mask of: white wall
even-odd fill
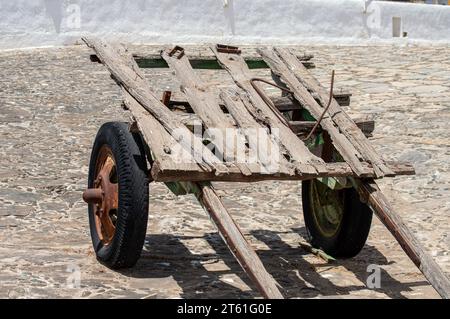
[[[82,34],[93,34],[109,39],[140,43],[169,43],[173,42],[186,43],[211,42],[256,43],[278,43],[333,42],[392,41],[392,16],[402,17],[403,28],[408,34],[408,41],[438,41],[450,43],[450,6],[407,4],[388,2],[371,2],[360,0],[128,0],[0,0],[0,49],[40,46],[71,44],[78,40]]]
[[[379,3],[379,14],[381,22],[381,27],[373,29],[372,37],[378,37],[384,39],[389,39],[392,35],[392,17],[401,17],[403,28],[408,34],[408,38],[418,40],[450,42],[450,6],[438,5],[400,3],[383,1]]]

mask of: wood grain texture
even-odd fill
[[[269,180],[307,180],[319,177],[358,177],[356,175],[348,164],[344,162],[340,162],[336,163],[326,163],[325,166],[327,172],[314,175],[315,176],[297,174],[293,175],[290,171],[286,172],[271,173],[259,172],[255,172],[248,176],[241,174],[240,170],[236,168],[230,168],[228,172],[223,174],[204,171],[182,171],[182,167],[171,170],[167,169],[161,170],[156,165],[152,170],[152,175],[155,181],[161,182],[178,181],[206,181],[229,182],[253,182]],[[415,170],[411,165],[406,163],[388,162],[389,167],[398,175],[415,175]],[[367,169],[371,170],[371,165],[364,163]]]
[[[247,97],[235,91],[224,92],[223,90],[220,94],[220,99],[236,122],[243,133],[249,146],[251,153],[262,166],[262,171],[269,173],[283,174],[291,176],[295,175],[295,167],[285,159],[282,153],[282,146],[278,144],[276,138],[268,132],[267,128],[256,121],[245,105],[251,104]]]
[[[170,56],[170,50],[164,50],[161,54],[162,58],[166,61],[169,66],[175,73],[181,84],[181,90],[185,95],[195,113],[209,130],[213,130],[217,133],[216,139],[212,141],[215,146],[223,157],[224,161],[237,166],[244,175],[251,175],[252,172],[243,160],[237,158],[237,151],[239,145],[247,154],[248,150],[245,145],[245,137],[236,129],[236,125],[222,111],[215,96],[209,86],[200,79],[194,71],[189,62],[188,56],[184,55],[180,58],[174,56]],[[235,138],[227,139],[227,134],[233,134]]]
[[[291,70],[287,67],[285,63],[277,54],[273,49],[258,50],[259,52],[271,68],[272,72],[279,76],[281,80],[285,83],[294,94],[294,96],[304,108],[305,108],[317,119],[323,114],[323,108],[317,102],[310,93],[299,81]],[[366,176],[371,173],[365,169],[361,161],[362,155],[354,147],[333,121],[330,115],[323,116],[321,123],[321,127],[328,132],[336,149],[344,159],[352,168],[358,176]]]
[[[248,90],[221,92],[219,97],[210,95],[210,88],[198,79],[189,64],[188,59],[173,62],[173,68],[179,72],[185,88],[185,95],[189,96],[189,102],[202,117],[204,124],[223,128],[240,127],[244,138],[251,149],[256,148],[256,143],[261,141],[251,140],[251,134],[245,131],[252,128],[262,128],[264,133],[262,139],[264,153],[270,154],[271,149],[279,149],[278,166],[276,170],[261,169],[261,162],[267,163],[275,153],[264,158],[257,154],[257,160],[253,162],[245,162],[245,167],[232,161],[224,163],[203,145],[203,140],[193,134],[187,127],[182,117],[171,111],[154,95],[141,71],[127,50],[121,46],[113,47],[95,39],[84,39],[88,45],[94,49],[101,62],[105,64],[116,81],[122,88],[125,103],[130,110],[138,128],[149,147],[154,158],[151,174],[154,181],[224,181],[251,182],[265,180],[302,180],[328,176],[360,176],[346,163],[324,163],[323,160],[313,155],[288,127],[284,125],[268,106],[259,97],[249,82],[250,75],[244,61],[236,54],[230,60],[229,53],[219,58],[229,70],[238,85]],[[396,163],[387,165],[395,174],[412,174],[415,170],[410,166]],[[361,167],[368,172],[367,177],[374,177],[372,165],[362,161]],[[273,131],[276,127],[280,129],[281,134],[274,136]],[[224,108],[228,110],[228,114],[224,114]],[[179,157],[183,157],[183,161],[179,161]]]
[[[276,115],[264,101],[252,86],[250,81],[253,77],[248,68],[243,58],[238,54],[219,53],[214,46],[212,50],[216,56],[219,62],[229,73],[237,85],[249,95],[253,109],[250,113],[257,116],[256,120],[272,129],[277,129],[279,133],[276,141],[285,148],[289,154],[296,168],[298,174],[312,175],[316,175],[320,172],[326,172],[323,160],[311,153],[305,145],[292,131],[289,127],[285,126]]]
[[[286,96],[277,96],[275,97],[269,97],[275,105],[280,112],[284,112],[303,109],[297,100],[290,98]],[[173,94],[176,94],[176,97],[172,99],[169,103],[169,107],[182,106],[186,107],[188,111],[192,112],[189,103],[186,99],[183,93],[179,92],[173,92]],[[339,98],[335,100],[341,105],[339,106],[348,106],[348,99],[345,103],[341,103],[345,99]]]
[[[339,131],[343,134],[358,152],[361,159],[372,164],[377,177],[390,176],[396,175],[385,164],[383,159],[376,151],[361,131],[352,120],[333,98],[328,112],[333,122],[339,127]],[[282,48],[275,48],[274,50],[289,69],[295,76],[304,88],[316,95],[323,105],[327,104],[329,94],[325,88],[317,81],[294,55],[288,49]],[[329,132],[332,139],[333,135]]]
[[[254,283],[260,292],[265,298],[272,299],[284,299],[278,288],[276,282],[273,278],[267,271],[258,256],[252,248],[238,227],[236,223],[223,204],[219,196],[214,189],[209,183],[199,183],[198,186],[201,190],[200,196],[198,198],[212,219],[230,250],[239,262],[243,269]]]
[[[367,116],[360,116],[362,117],[357,117],[351,118],[355,123],[361,130],[367,138],[371,135],[375,128],[375,121],[371,119]],[[308,134],[316,123],[313,121],[290,121],[289,123],[294,132],[298,134],[300,133],[304,134]],[[323,130],[319,127],[316,131],[316,133],[319,133]]]
[[[199,165],[203,166],[207,166],[219,174],[227,173],[228,169],[212,152],[203,145],[202,140],[193,134],[181,123],[153,93],[147,82],[137,66],[131,55],[126,59],[123,53],[108,44],[104,43],[99,40],[90,38],[83,38],[86,44],[94,50],[101,61],[109,70],[116,81],[127,90],[127,92],[159,122],[183,148],[192,152]]]
[[[151,172],[153,180],[158,180],[158,174],[163,174],[172,173],[176,171],[180,174],[191,175],[200,172],[214,175],[214,172],[208,166],[199,166],[196,162],[191,153],[182,148],[174,149],[178,144],[175,140],[153,116],[148,112],[122,87],[122,92],[124,101],[144,140],[149,147],[152,154],[153,163]],[[183,162],[179,162],[180,154],[184,160]]]

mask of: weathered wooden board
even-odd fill
[[[274,171],[280,174],[292,176],[295,175],[295,167],[285,159],[281,152],[281,147],[278,143],[275,137],[268,132],[267,128],[256,121],[245,105],[250,103],[247,97],[235,91],[227,92],[222,91],[219,97],[244,134],[249,145],[254,154],[263,167],[266,172]]]
[[[371,135],[375,128],[375,121],[369,118],[369,116],[362,116],[358,117],[351,118],[355,123],[361,130],[367,138]],[[289,123],[294,132],[298,134],[300,133],[305,134],[309,133],[315,124],[315,121],[290,121]],[[317,129],[316,132],[317,133],[321,132],[321,129]]]
[[[310,93],[299,81],[273,49],[258,50],[265,60],[270,66],[273,73],[279,76],[281,80],[285,83],[294,94],[294,96],[300,103],[306,109],[317,119],[323,114],[323,107],[317,103],[317,102]],[[325,116],[321,122],[321,127],[328,132],[336,149],[344,159],[352,168],[358,176],[366,176],[370,173],[364,167],[361,161],[362,155],[355,148],[341,131],[339,127],[335,124],[330,116]]]
[[[276,67],[278,73],[284,82],[298,93],[296,96],[305,108],[309,108],[314,116],[320,116],[321,112],[319,104],[313,99],[307,98],[313,93],[323,106],[327,105],[329,95],[327,91],[308,71],[289,50],[282,48],[276,48],[272,50],[259,50],[259,52],[264,54],[265,61],[272,66],[272,71]],[[338,148],[339,143],[336,133],[330,131],[331,127],[328,123],[334,123],[338,128],[340,133],[344,135],[356,151],[352,153],[356,154],[359,158],[372,164],[377,177],[390,176],[396,175],[385,164],[383,160],[370,143],[361,131],[333,98],[328,112],[329,116],[329,120],[324,121],[323,127],[327,126],[327,130],[333,140],[335,147]],[[351,158],[351,150],[346,144],[345,147],[346,153],[340,153],[350,165],[357,165]]]
[[[271,173],[267,173],[263,171],[257,174],[256,168],[252,168],[252,175],[248,176],[243,175],[238,168],[230,168],[226,174],[202,171],[192,172],[183,171],[182,167],[172,170],[167,169],[163,166],[161,170],[157,165],[152,170],[152,176],[154,180],[159,182],[182,181],[205,181],[228,182],[255,182],[269,180],[307,180],[322,177],[358,177],[346,162],[338,162],[336,163],[325,163],[326,172],[316,174],[315,176],[297,174],[293,175],[289,172]],[[386,164],[394,171],[396,175],[414,175],[415,171],[413,166],[407,163],[389,162]],[[364,163],[369,171],[373,168],[368,164]]]
[[[252,248],[223,204],[220,198],[212,186],[208,183],[199,183],[195,186],[201,189],[197,197],[202,205],[209,214],[214,222],[223,238],[243,269],[254,283],[265,298],[274,299],[284,299],[278,288],[276,282],[273,278],[267,271],[258,256]]]
[[[213,141],[214,145],[223,156],[225,161],[233,163],[239,168],[243,175],[251,175],[252,173],[248,166],[243,162],[236,161],[236,144],[239,143],[243,146],[244,150],[248,152],[245,148],[245,139],[236,128],[235,124],[222,111],[214,95],[207,85],[201,81],[192,68],[186,55],[179,57],[170,54],[170,50],[164,50],[161,54],[162,58],[166,61],[171,69],[173,69],[180,82],[182,92],[186,95],[191,107],[195,113],[209,129],[219,131],[220,136]],[[233,143],[225,138],[230,132],[235,134]]]
[[[371,115],[355,115],[352,119],[355,123],[362,131],[367,137],[371,136],[375,128],[375,122]],[[294,121],[290,120],[289,124],[292,130],[298,135],[304,135],[310,132],[314,125],[315,125],[315,121]],[[194,113],[181,111],[180,112],[176,111],[175,114],[181,117],[186,125],[191,126],[202,122],[200,118]],[[320,125],[315,131],[314,135],[318,134],[318,133],[322,132]],[[224,101],[219,101],[219,103],[222,108],[226,108]],[[232,116],[227,108],[225,113],[228,118]],[[237,120],[235,120],[236,124],[240,126]],[[231,92],[235,90],[227,90]],[[224,100],[220,96],[219,99]],[[264,127],[261,124],[260,127]],[[243,94],[239,94],[240,96]]]
[[[180,145],[195,154],[194,158],[198,161],[200,166],[206,166],[218,174],[226,174],[228,169],[209,149],[204,146],[202,140],[193,134],[179,121],[173,115],[171,111],[154,95],[145,78],[138,68],[133,67],[136,65],[131,55],[126,59],[123,54],[113,47],[96,39],[87,38],[83,38],[87,45],[95,50],[97,55],[102,62],[109,70],[116,81],[127,90],[134,99],[157,119],[160,123]]]
[[[272,129],[276,129],[279,133],[276,141],[285,148],[296,167],[297,173],[301,175],[308,175],[313,176],[327,171],[322,159],[313,155],[301,140],[296,136],[294,132],[282,122],[264,101],[252,86],[250,81],[253,77],[248,68],[243,58],[238,54],[222,53],[217,51],[216,47],[211,47],[212,50],[216,56],[219,62],[229,73],[237,85],[247,93],[250,97],[252,110],[249,110],[251,114],[258,117],[254,118]]]
[[[289,97],[282,96],[280,97],[269,97],[275,105],[279,111],[284,112],[298,110],[302,109],[301,105],[295,100],[290,99]],[[171,93],[177,95],[169,101],[168,104],[169,108],[172,108],[176,106],[181,106],[185,107],[187,112],[193,112],[190,106],[188,101],[187,101],[182,93],[174,92]],[[333,94],[334,97],[340,106],[349,106],[349,98],[340,98],[341,94]]]
[[[177,173],[178,174],[194,175],[200,172],[214,175],[213,171],[207,167],[200,167],[192,157],[191,153],[181,148],[174,153],[173,147],[178,144],[175,140],[153,116],[147,111],[122,87],[122,92],[125,104],[135,121],[144,140],[150,147],[153,161],[151,175],[152,173],[152,179],[156,180],[161,175]],[[180,152],[183,152],[182,156],[187,161],[179,162]]]

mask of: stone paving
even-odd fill
[[[80,198],[86,184],[90,149],[97,130],[106,121],[128,119],[121,107],[120,92],[103,65],[88,62],[89,50],[83,46],[0,52],[0,298],[223,298],[227,297],[254,298],[260,297],[225,247],[206,215],[191,196],[175,197],[161,184],[151,185],[150,215],[144,253],[135,268],[118,272],[109,270],[96,261],[90,241],[86,206]],[[407,224],[446,272],[450,273],[449,249],[450,169],[450,47],[398,46],[313,46],[294,48],[300,52],[314,53],[317,66],[312,72],[324,83],[328,83],[331,69],[336,69],[336,87],[349,89],[353,94],[350,113],[373,115],[377,123],[372,142],[387,158],[414,162],[417,176],[399,177],[380,181],[383,189]],[[216,184],[225,203],[262,259],[268,270],[281,285],[284,295],[291,298],[434,298],[439,297],[378,220],[374,220],[369,240],[359,256],[329,264],[299,248],[299,242],[307,239],[301,212],[300,184],[296,182],[262,182],[252,184]],[[160,92],[168,87],[177,89],[169,70],[147,69],[145,73],[152,86]],[[381,288],[369,289],[366,285],[369,264],[381,266]],[[201,76],[219,85],[225,85],[231,81],[223,71],[201,71]],[[141,47],[135,50],[155,51],[155,47]],[[267,70],[254,72],[267,77]]]

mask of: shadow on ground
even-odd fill
[[[181,298],[254,298],[260,296],[224,243],[218,233],[208,233],[203,236],[193,237],[161,234],[147,236],[145,249],[139,262],[133,269],[121,272],[127,276],[137,278],[162,278],[172,276],[182,290]],[[256,251],[268,271],[281,286],[281,291],[286,298],[308,298],[332,296],[345,296],[359,290],[367,289],[365,285],[368,276],[367,267],[370,263],[385,266],[391,264],[374,246],[366,245],[359,255],[351,259],[335,261],[331,264],[325,264],[317,257],[317,263],[312,263],[303,258],[310,253],[301,248],[292,247],[282,240],[279,233],[265,230],[254,230],[250,234],[265,244],[271,249]],[[411,287],[426,285],[425,281],[402,283],[398,281],[381,268],[381,287],[389,287],[375,290],[391,298],[404,298],[403,292],[411,291]],[[342,267],[353,273],[360,283],[358,285],[340,286],[335,285],[328,277],[319,274],[330,267],[337,268]],[[182,241],[191,239],[205,239],[213,249],[215,253],[209,254],[193,254],[190,250]],[[232,285],[222,280],[224,275],[236,274],[242,281],[241,285]],[[306,235],[305,227],[291,230],[305,237]],[[220,262],[222,266],[215,269],[214,265]],[[243,283],[253,289],[248,290]]]

